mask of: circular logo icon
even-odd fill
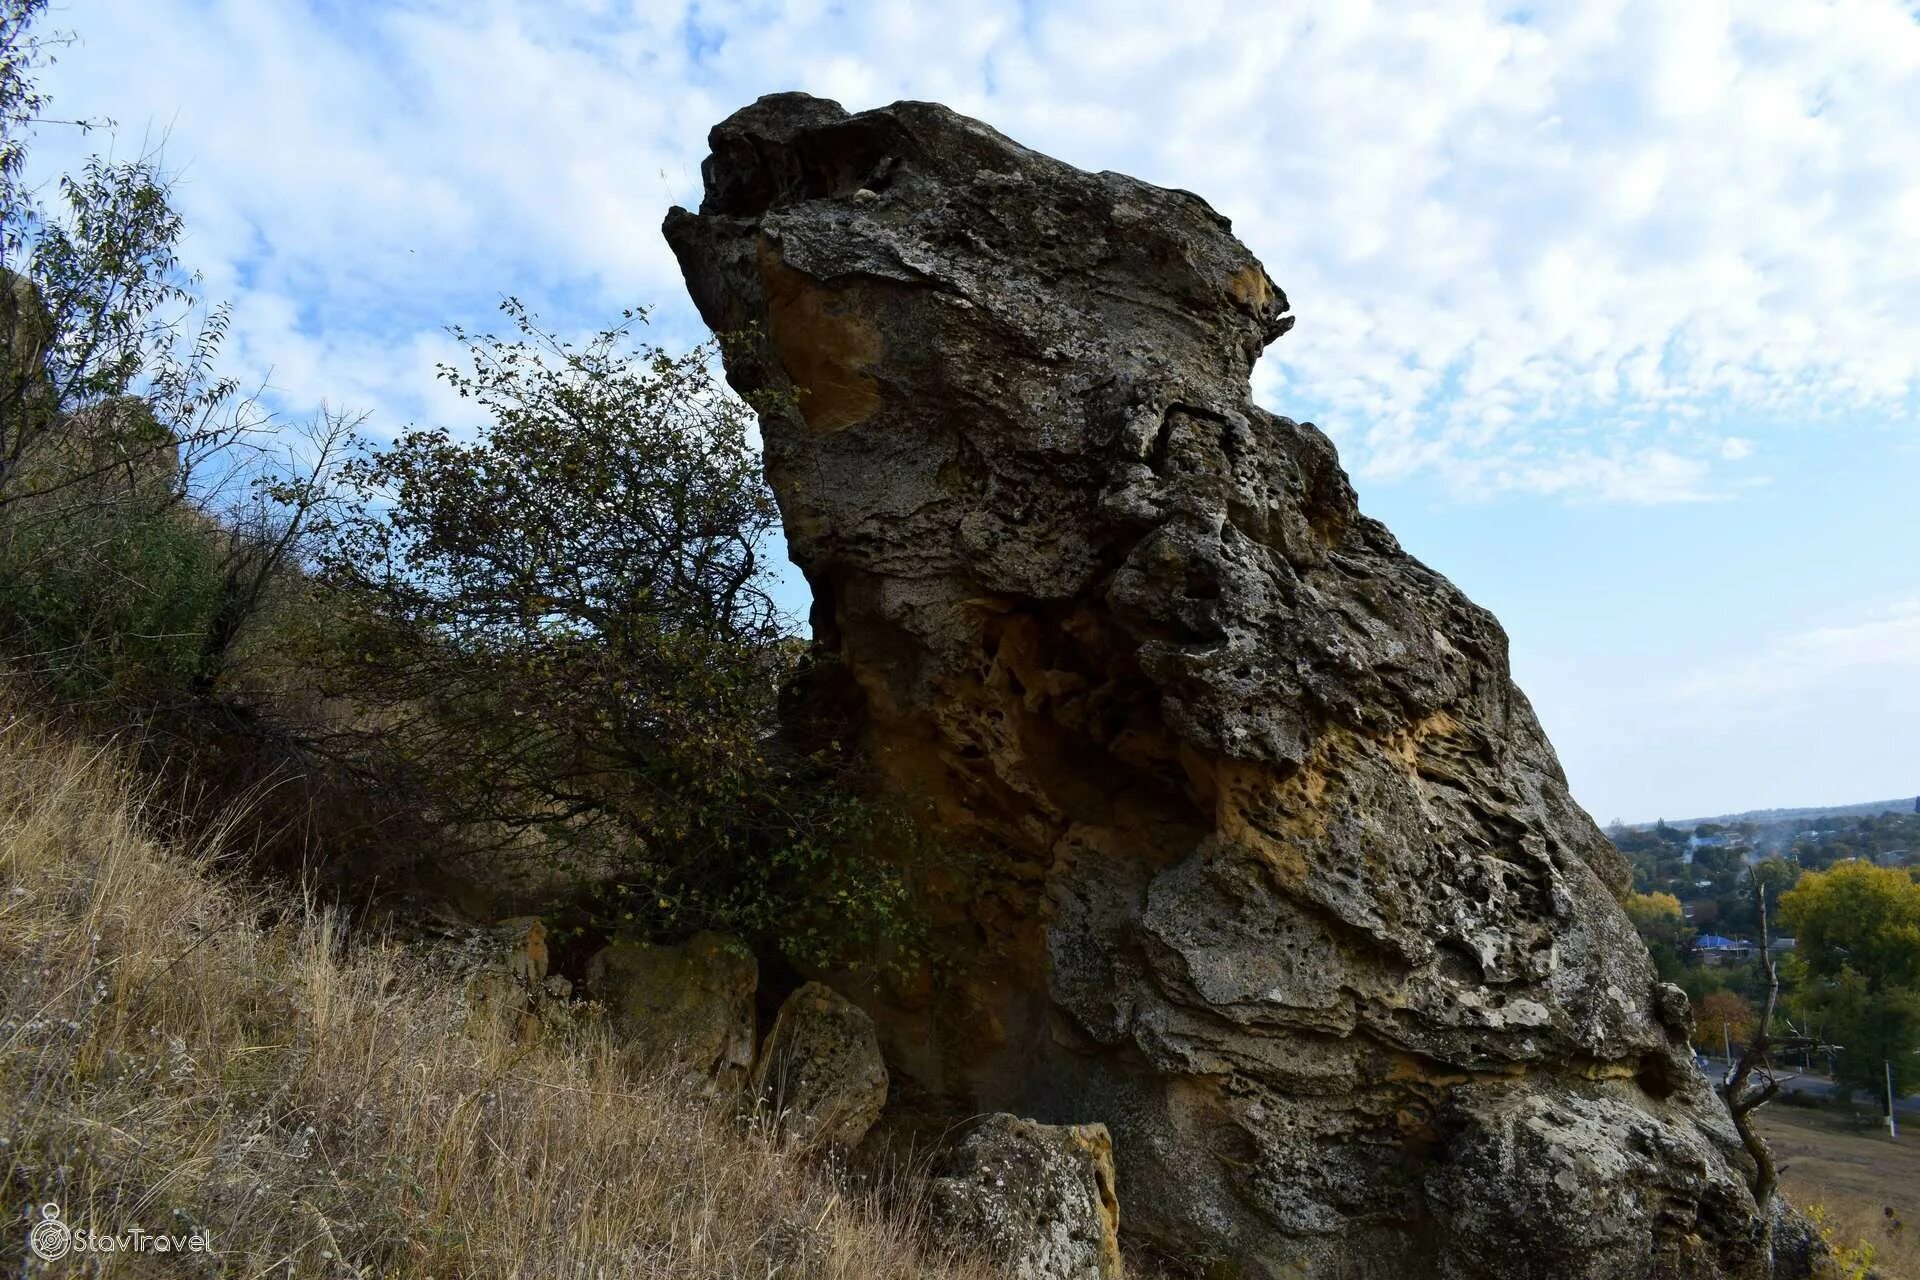
[[[46,1261],[55,1261],[65,1256],[69,1250],[72,1236],[71,1228],[60,1219],[60,1205],[50,1202],[41,1207],[42,1220],[34,1224],[30,1232],[30,1245],[33,1251]]]

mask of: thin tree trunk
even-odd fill
[[[1762,1219],[1763,1245],[1769,1259],[1772,1255],[1773,1205],[1778,1183],[1777,1169],[1768,1146],[1753,1124],[1753,1113],[1776,1096],[1779,1086],[1767,1065],[1773,1021],[1777,1005],[1779,981],[1772,953],[1764,883],[1754,878],[1759,924],[1761,963],[1769,984],[1764,1010],[1751,1040],[1724,1083],[1724,1093],[1735,1129],[1756,1168],[1750,1187]],[[1765,1070],[1766,1083],[1749,1091],[1748,1082],[1756,1066]]]

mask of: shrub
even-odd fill
[[[204,636],[220,597],[221,557],[211,530],[176,511],[142,503],[86,505],[54,519],[17,518],[0,523],[0,643],[13,656],[16,670],[32,675],[62,699],[79,702],[103,700],[148,702],[173,696],[185,688],[198,665]]]
[[[412,431],[347,468],[363,504],[325,560],[339,620],[315,661],[376,728],[358,743],[423,796],[433,812],[466,836],[538,853],[575,877],[600,924],[649,936],[711,928],[748,934],[809,962],[855,958],[902,934],[907,899],[899,869],[913,836],[902,816],[864,797],[831,754],[794,751],[775,732],[777,694],[801,649],[771,601],[766,546],[778,517],[749,437],[750,410],[717,384],[708,347],[677,354],[635,340],[638,312],[579,346],[558,338],[509,298],[513,336],[466,335],[471,365],[441,375],[488,418],[470,440],[439,427]]]

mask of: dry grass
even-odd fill
[[[1882,1124],[1832,1111],[1775,1106],[1760,1111],[1761,1129],[1782,1168],[1781,1189],[1787,1200],[1813,1215],[1846,1261],[1869,1265],[1888,1280],[1920,1280],[1920,1135],[1904,1131],[1898,1141],[1891,1140]]]
[[[47,1274],[399,1277],[981,1277],[984,1273],[925,1256],[898,1195],[865,1192],[792,1159],[662,1079],[633,1081],[595,1021],[566,1017],[524,1047],[507,1018],[472,1004],[462,981],[399,946],[349,943],[334,915],[240,891],[211,870],[212,847],[187,852],[154,843],[114,762],[16,719],[0,728],[0,1262],[7,1274],[42,1274],[26,1250],[26,1223],[44,1201],[61,1205],[68,1223],[98,1232],[209,1230],[214,1255],[70,1257]]]

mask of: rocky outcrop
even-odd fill
[[[664,228],[705,320],[729,334],[728,377],[761,399],[767,463],[793,556],[813,586],[816,663],[791,698],[794,732],[855,742],[900,789],[928,802],[946,851],[922,876],[935,942],[926,974],[864,992],[903,1090],[971,1112],[995,1110],[1111,1129],[1129,1238],[1249,1277],[1762,1276],[1762,1232],[1725,1113],[1686,1058],[1684,1001],[1664,990],[1618,903],[1625,864],[1573,800],[1540,725],[1508,674],[1506,639],[1496,621],[1362,514],[1326,436],[1250,402],[1252,363],[1292,322],[1286,297],[1205,200],[1115,174],[1077,171],[936,105],[909,103],[850,116],[833,103],[785,94],[761,100],[713,129],[700,212],[673,211]]]
[[[670,1061],[709,1078],[724,1089],[744,1086],[754,1057],[757,965],[751,952],[738,941],[704,931],[675,946],[624,940],[607,946],[589,961],[586,976],[587,993],[606,1007],[611,1024],[637,1063],[652,1069]]]
[[[869,1015],[833,989],[816,981],[803,985],[783,1002],[753,1070],[753,1087],[789,1143],[806,1151],[847,1150],[859,1145],[881,1113],[887,1101],[889,1079],[873,1021]]]
[[[1119,1280],[1123,1273],[1118,1238],[1118,1211],[1110,1136],[1103,1125],[1048,1126],[1004,1113],[987,1117],[952,1153],[949,1169],[930,1184],[929,1201],[933,1224],[944,1239],[985,1255],[1016,1280]]]
[[[57,328],[40,289],[31,278],[0,266],[0,488],[19,494],[54,493],[79,482],[91,489],[161,498],[171,496],[179,484],[180,442],[173,432],[161,423],[146,398],[125,394],[96,399],[72,412],[65,411],[51,366]]]

